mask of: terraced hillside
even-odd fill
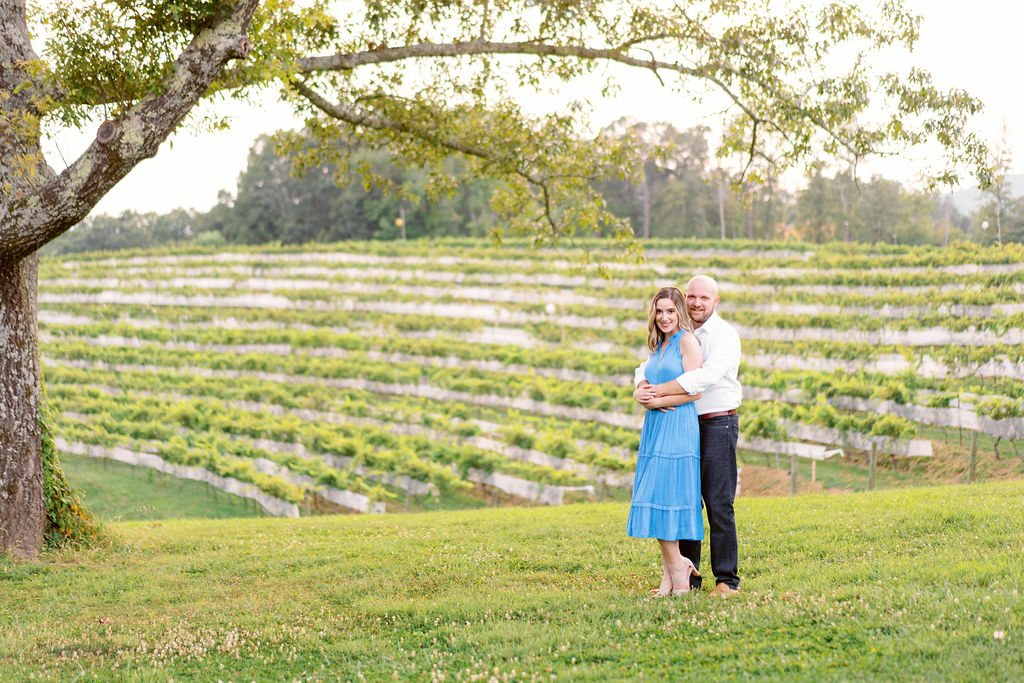
[[[437,241],[94,255],[41,263],[39,297],[40,340],[45,378],[62,450],[154,467],[253,499],[268,513],[288,516],[324,512],[376,512],[503,503],[558,504],[577,499],[628,499],[641,412],[631,399],[631,372],[642,357],[647,297],[663,284],[682,284],[695,272],[709,273],[722,284],[721,315],[738,326],[744,345],[741,445],[747,492],[769,490],[794,460],[803,486],[864,488],[870,450],[880,454],[879,484],[926,478],[955,481],[971,476],[971,445],[977,445],[976,471],[986,476],[1020,476],[1024,415],[1024,251],[1019,247],[941,249],[753,243],[653,242],[644,265],[606,261],[605,275],[578,269],[576,252],[531,252],[514,243],[497,250],[482,242]]]

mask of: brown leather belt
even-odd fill
[[[704,420],[723,416],[734,415],[738,414],[736,409],[732,409],[730,410],[720,411],[703,414],[698,416],[699,420]]]

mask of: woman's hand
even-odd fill
[[[667,397],[663,396],[659,397],[656,396],[643,405],[649,410],[658,410],[662,412],[674,411],[677,402],[672,400],[673,397]]]
[[[635,390],[632,397],[641,405],[648,408],[648,404],[657,396],[654,389],[649,383],[641,383]]]
[[[674,394],[676,395],[660,396],[654,398],[642,405],[649,410],[658,410],[662,412],[666,412],[675,410],[675,406],[682,405],[695,401],[701,398],[703,394],[690,395],[682,394],[684,395]]]

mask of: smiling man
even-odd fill
[[[704,394],[695,402],[700,431],[701,492],[708,518],[712,570],[717,580],[712,594],[723,597],[738,591],[738,548],[734,510],[734,501],[737,479],[736,447],[738,436],[738,409],[743,394],[737,376],[742,347],[737,331],[714,311],[720,300],[717,283],[710,277],[698,274],[687,283],[685,297],[686,307],[700,345],[703,363],[701,367],[662,384],[650,385],[644,379],[644,364],[636,369],[634,398],[644,406],[656,397],[677,394]],[[680,553],[700,568],[701,541],[680,540]],[[691,587],[699,588],[702,580],[696,576],[691,578]]]

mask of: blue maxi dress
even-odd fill
[[[699,427],[694,402],[689,402],[670,411],[646,410],[644,417],[637,459],[631,505],[627,522],[627,534],[632,537],[672,540],[701,540],[704,534],[701,503],[700,483]],[[647,382],[657,384],[671,380],[683,374],[679,340],[688,331],[680,330],[650,356],[645,372]]]

